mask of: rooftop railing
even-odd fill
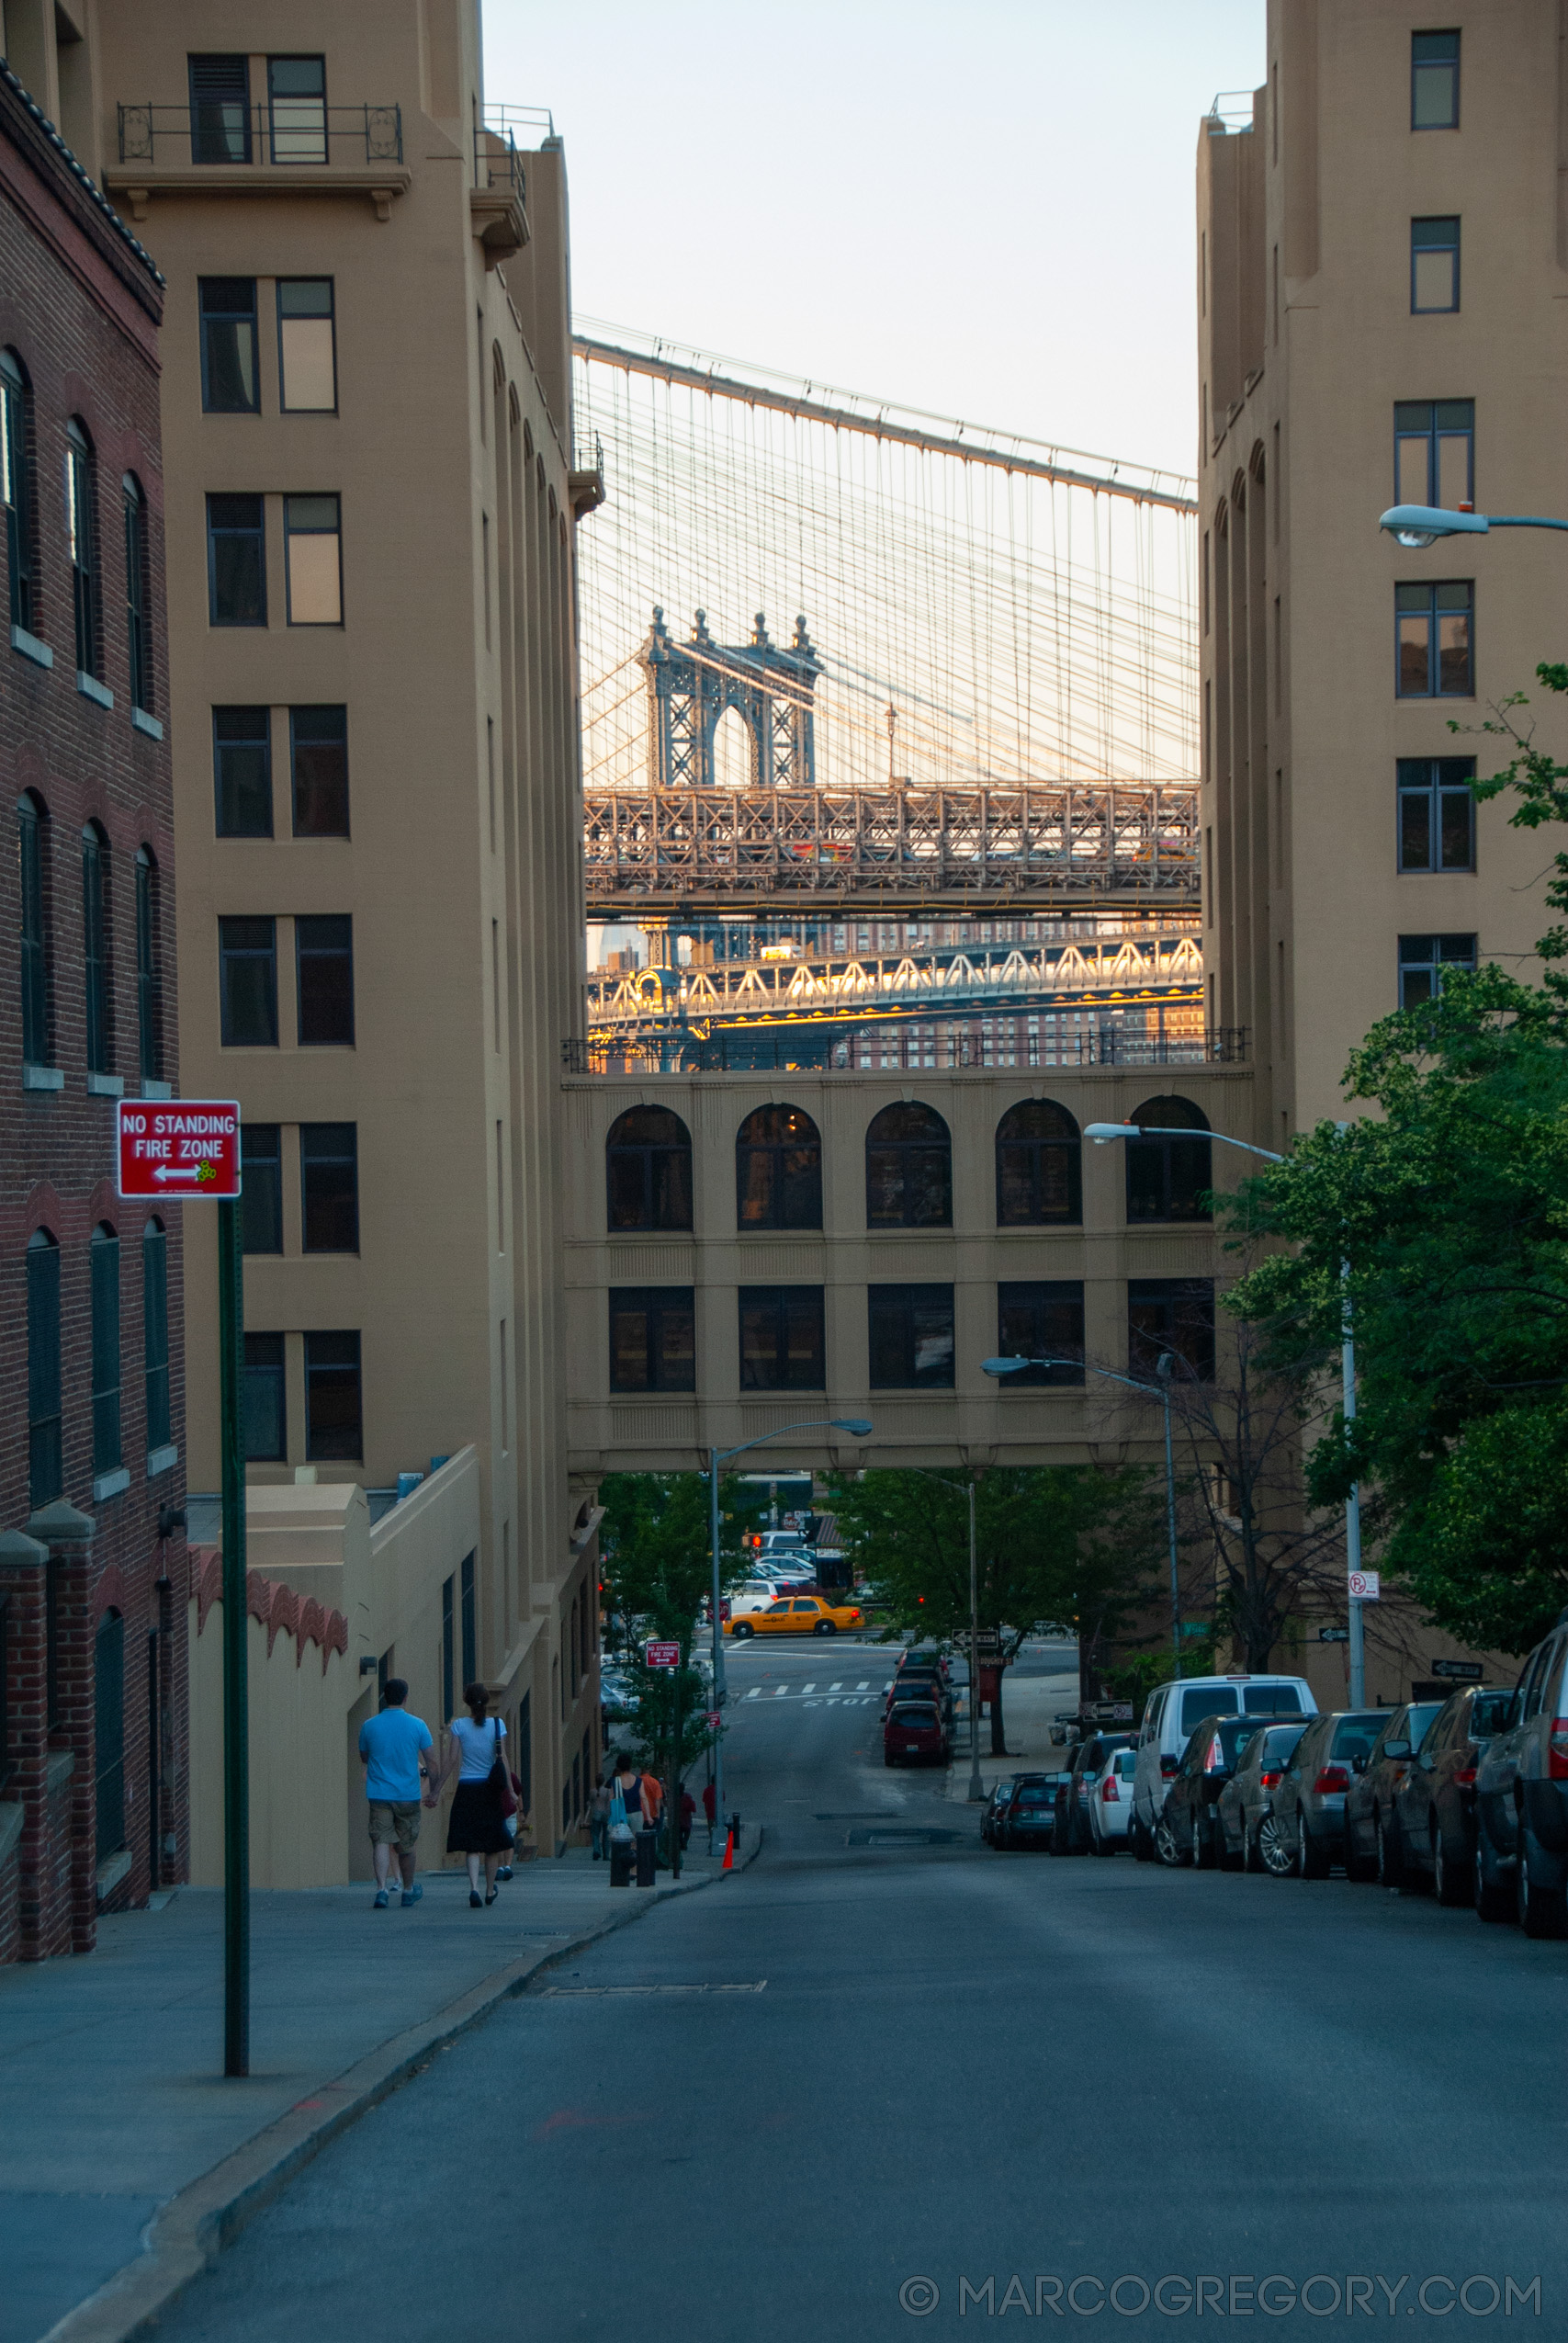
[[[252,105],[215,98],[191,106],[121,102],[117,108],[119,163],[188,163],[200,165],[246,165],[259,163],[280,167],[352,164],[402,164],[403,149],[400,105],[328,106],[317,98],[294,96]]]

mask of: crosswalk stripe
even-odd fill
[[[868,1681],[862,1681],[854,1687],[857,1692],[867,1692],[871,1688]]]

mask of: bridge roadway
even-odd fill
[[[991,916],[1068,909],[1196,909],[1201,881],[1197,784],[1115,783],[922,788],[905,783],[883,788],[586,788],[583,841],[588,916],[603,922],[679,909],[832,917],[916,907]]]

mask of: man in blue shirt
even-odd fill
[[[374,1908],[388,1909],[391,1856],[396,1848],[401,1876],[401,1905],[407,1908],[423,1897],[423,1888],[414,1885],[422,1805],[421,1758],[434,1747],[428,1726],[406,1710],[408,1685],[402,1679],[389,1678],[385,1687],[383,1710],[362,1726],[358,1738],[359,1754],[365,1766],[369,1825],[377,1886]]]

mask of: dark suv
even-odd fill
[[[1396,1794],[1395,1804],[1405,1889],[1425,1886],[1429,1878],[1442,1905],[1462,1905],[1472,1901],[1475,1839],[1475,1786],[1478,1770],[1490,1741],[1511,1722],[1513,1697],[1510,1692],[1476,1686],[1453,1692],[1428,1728]]]
[[[1528,1658],[1510,1705],[1509,1720],[1492,1740],[1478,1770],[1476,1786],[1475,1902],[1482,1918],[1504,1918],[1510,1873],[1517,1919],[1528,1935],[1538,1938],[1568,1936],[1568,1694],[1563,1684],[1564,1660],[1568,1654],[1568,1614],[1565,1610],[1552,1631]]]

